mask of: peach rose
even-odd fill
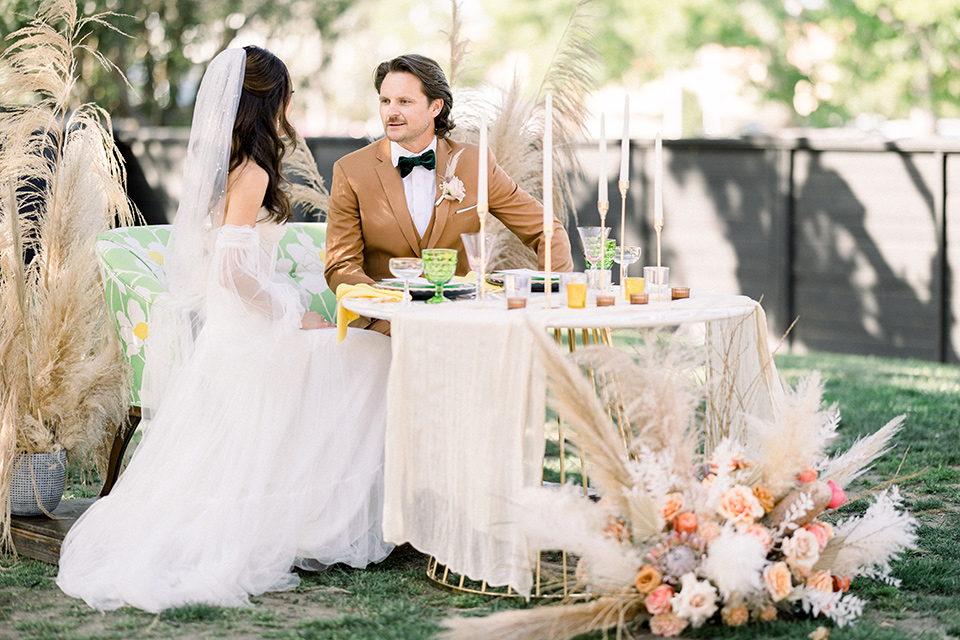
[[[810,531],[800,528],[792,536],[783,540],[781,549],[789,566],[800,575],[807,576],[820,557],[820,548],[818,538]]]
[[[825,548],[829,541],[834,535],[832,527],[827,523],[812,523],[804,526],[805,529],[814,534],[818,541],[820,550],[821,552]]]
[[[763,571],[762,577],[764,586],[774,602],[778,602],[787,597],[792,590],[792,582],[791,573],[786,563],[782,562],[778,562],[774,564],[767,566]]]
[[[673,524],[675,530],[682,533],[687,533],[691,534],[696,532],[698,525],[698,520],[696,514],[692,512],[682,512],[677,515]]]
[[[722,529],[719,523],[714,518],[704,518],[698,522],[698,534],[703,540],[710,541],[716,538],[720,533]]]
[[[670,585],[661,584],[651,591],[644,599],[644,603],[647,610],[651,615],[661,614],[671,610],[671,600],[675,594],[674,590]]]
[[[649,594],[662,583],[662,575],[657,569],[650,565],[642,565],[638,571],[636,576],[634,585],[637,591],[642,594]]]
[[[847,592],[849,590],[852,579],[852,577],[848,575],[841,576],[833,575],[833,591]]]
[[[754,537],[764,545],[765,549],[769,550],[772,544],[772,536],[769,530],[765,527],[759,524],[753,523],[744,528],[742,532],[747,535]]]
[[[721,610],[721,619],[724,624],[731,627],[743,625],[749,621],[749,612],[746,606],[741,604],[733,606],[728,605]]]
[[[764,510],[760,503],[749,488],[743,485],[734,485],[720,496],[717,507],[717,512],[726,519],[739,523],[748,523],[764,515]]]
[[[829,593],[833,591],[833,581],[829,571],[817,571],[807,579],[806,586],[809,588],[822,592]]]
[[[798,480],[802,483],[812,482],[817,479],[818,473],[812,468],[808,467],[803,470],[798,476]]]
[[[666,495],[658,501],[658,509],[661,516],[668,522],[674,519],[674,518],[684,506],[683,495],[680,493],[674,492]]]
[[[753,487],[752,492],[754,496],[758,501],[765,512],[770,512],[773,508],[775,503],[773,495],[768,489],[761,485],[758,484]]]
[[[630,537],[630,532],[625,523],[618,519],[611,518],[605,528],[604,533],[608,538],[621,543],[629,541]]]
[[[649,621],[651,632],[655,635],[670,637],[678,636],[687,627],[688,622],[671,611],[655,615]]]
[[[777,608],[772,605],[767,605],[760,610],[759,615],[759,619],[763,622],[769,622],[777,619],[778,613]]]

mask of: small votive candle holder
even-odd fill
[[[596,297],[596,304],[598,307],[615,306],[615,295],[609,293],[601,294],[598,293]]]
[[[587,289],[587,275],[582,272],[565,272],[560,274],[560,283],[561,295],[564,301],[569,308],[582,309],[586,307]]]
[[[671,290],[671,299],[673,300],[684,299],[689,298],[690,293],[690,289],[687,287],[673,287]]]
[[[635,305],[638,304],[648,304],[648,293],[633,293],[629,295],[630,303]]]
[[[531,291],[531,279],[529,275],[523,274],[508,273],[505,277],[504,284],[504,291],[507,301],[507,309],[518,309],[525,308],[527,300]]]

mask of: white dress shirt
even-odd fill
[[[422,239],[433,217],[437,186],[437,176],[436,169],[428,170],[418,164],[402,181],[408,209],[418,233]],[[391,159],[395,168],[398,164],[399,158],[417,156],[429,150],[433,150],[436,154],[437,141],[435,135],[430,144],[418,153],[408,151],[395,142],[391,142]]]

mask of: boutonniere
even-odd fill
[[[455,176],[455,172],[459,157],[464,152],[463,148],[448,161],[448,163],[440,187],[440,196],[434,204],[438,207],[442,200],[456,200],[461,203],[466,194],[465,188],[463,183],[459,178]]]

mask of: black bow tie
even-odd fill
[[[398,160],[398,168],[401,178],[405,178],[413,169],[417,165],[421,166],[428,170],[434,170],[436,165],[436,153],[431,149],[418,156],[406,157],[400,157]]]

